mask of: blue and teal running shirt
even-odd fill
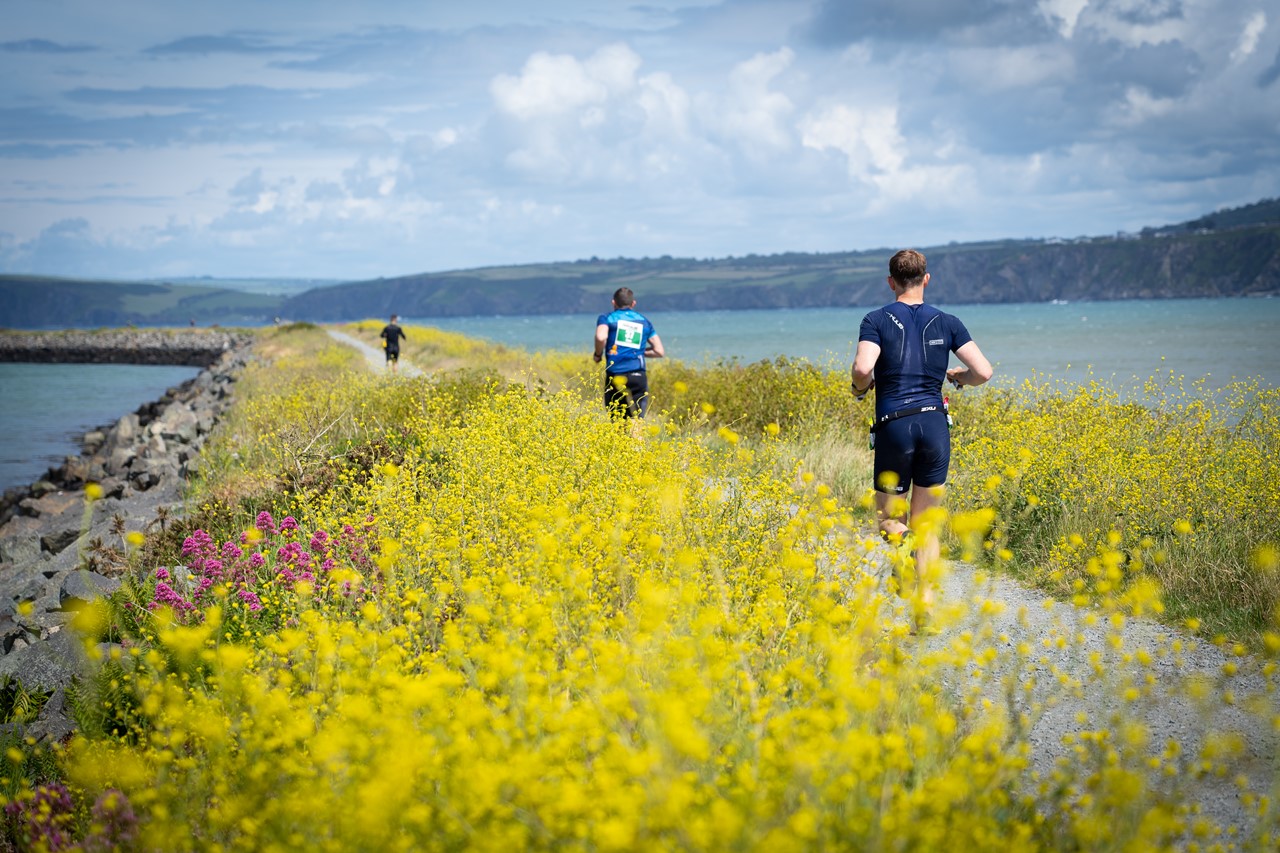
[[[607,374],[612,375],[646,370],[644,354],[649,338],[656,334],[654,327],[647,318],[630,308],[623,308],[598,316],[597,325],[607,325],[609,330],[605,353]]]
[[[961,320],[930,305],[895,302],[867,314],[861,322],[859,341],[868,341],[879,345],[881,350],[874,369],[877,419],[896,411],[921,406],[942,405],[942,385],[945,380],[950,354],[972,340]]]

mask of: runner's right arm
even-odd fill
[[[860,399],[874,386],[874,369],[881,351],[879,344],[866,340],[859,340],[851,373],[851,386],[855,395]]]
[[[602,323],[597,325],[595,333],[593,359],[596,362],[600,362],[603,357],[605,348],[608,342],[609,328],[607,324]]]

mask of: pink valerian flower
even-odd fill
[[[74,816],[73,804],[68,789],[60,783],[50,783],[37,786],[32,796],[15,800],[4,806],[5,821],[13,832],[12,839],[18,842],[18,849],[40,849],[54,851],[69,849],[74,843],[71,833],[71,826]]]
[[[164,606],[171,607],[179,617],[196,610],[196,605],[186,600],[165,581],[157,581],[155,589],[155,594],[153,600],[147,604],[148,609],[153,611]]]
[[[211,557],[215,555],[216,551],[212,537],[205,531],[198,529],[185,539],[181,551],[183,558],[196,558]]]
[[[290,542],[277,551],[277,556],[279,560],[298,567],[306,567],[311,564],[312,558],[310,554],[297,542]]]
[[[371,515],[356,527],[344,525],[340,534],[332,536],[319,528],[309,535],[302,534],[297,520],[290,515],[276,523],[270,512],[262,511],[256,516],[255,527],[266,536],[252,537],[253,529],[242,533],[237,542],[229,541],[217,546],[210,535],[202,530],[195,531],[184,543],[183,554],[187,558],[192,588],[189,602],[171,586],[172,569],[158,569],[155,598],[147,607],[152,610],[162,606],[172,607],[180,617],[202,618],[204,607],[210,603],[212,589],[230,587],[251,613],[265,610],[258,592],[264,583],[275,582],[288,589],[303,581],[312,582],[331,573],[340,565],[349,565],[368,578],[379,574],[373,557],[377,554],[375,517]],[[346,583],[339,591],[343,596],[357,599],[378,594],[380,586]]]
[[[373,516],[367,516],[364,532],[358,531],[350,525],[344,525],[341,540],[334,544],[336,550],[340,550],[360,573],[368,575],[375,573],[376,569],[370,555],[370,551],[377,548],[369,545],[366,535],[372,537],[376,533]]]
[[[91,808],[92,830],[82,843],[83,850],[93,853],[130,849],[134,849],[137,838],[137,817],[125,793],[115,789],[108,789],[98,797]]]

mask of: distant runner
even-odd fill
[[[930,280],[924,255],[912,249],[897,252],[890,260],[888,283],[897,301],[867,314],[862,321],[852,374],[852,391],[859,401],[875,386],[876,402],[872,432],[877,513],[882,536],[899,542],[923,512],[941,504],[950,461],[950,417],[941,394],[944,378],[957,387],[982,385],[992,377],[991,365],[960,320],[924,303],[924,290]],[[926,609],[932,602],[933,593],[924,576],[940,557],[937,535],[929,534],[916,543],[915,561],[920,601]],[[946,368],[952,351],[965,366]]]
[[[380,337],[384,339],[384,346],[387,366],[393,374],[397,371],[399,352],[399,340],[407,340],[407,337],[401,328],[397,323],[398,315],[392,313],[389,324],[380,332]]]
[[[650,321],[633,309],[636,301],[631,289],[623,287],[616,291],[612,299],[613,311],[599,316],[596,327],[593,359],[598,363],[604,358],[606,366],[604,390],[604,405],[614,417],[633,419],[633,432],[638,428],[638,420],[646,415],[649,401],[646,366],[646,357],[661,358],[665,356],[663,345]]]

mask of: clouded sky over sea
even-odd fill
[[[719,256],[933,245],[993,238],[1099,235],[1188,220],[1217,209],[1280,196],[1280,8],[1274,0],[873,0],[375,0],[361,4],[328,0],[0,0],[0,271],[127,278],[191,275],[365,278],[501,264],[623,256]]]

